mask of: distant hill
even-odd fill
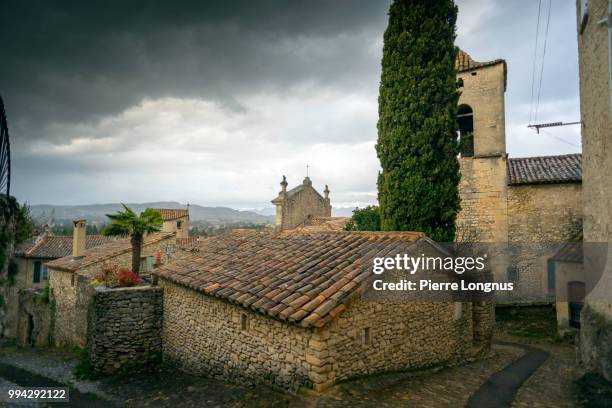
[[[101,224],[109,222],[105,214],[114,213],[123,209],[120,203],[111,203],[109,204],[101,204],[66,206],[62,205],[31,205],[31,213],[36,222],[43,223],[48,223],[53,219],[56,224],[79,218],[83,218],[94,224]],[[244,223],[261,224],[269,224],[274,222],[274,217],[260,214],[250,211],[241,211],[226,207],[207,207],[193,204],[189,206],[190,221],[196,222],[204,222],[212,224]],[[128,203],[127,206],[137,212],[141,212],[147,208],[186,208],[188,207],[177,202],[150,202],[148,203]]]

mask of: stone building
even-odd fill
[[[418,253],[427,249],[439,254],[437,246],[420,233],[406,232],[301,232],[296,230],[285,233],[237,231],[201,241],[198,251],[183,252],[173,261],[154,271],[164,291],[163,346],[164,360],[189,372],[250,383],[265,382],[294,390],[304,386],[322,389],[348,378],[388,371],[453,364],[474,356],[489,347],[493,320],[493,304],[446,301],[373,301],[362,298],[363,284],[371,273],[363,254],[373,257],[388,253],[390,245],[401,243],[418,246]]]
[[[611,99],[612,79],[612,67],[610,62],[612,42],[610,27],[611,4],[606,0],[577,0],[577,16],[579,59],[580,96],[582,131],[583,166],[584,176],[584,215],[583,232],[584,246],[585,306],[581,313],[580,354],[582,361],[587,367],[600,373],[608,380],[612,379],[612,263],[608,260],[612,259],[612,184],[609,179],[612,172],[612,158],[610,154],[612,147],[612,106]],[[598,255],[590,253],[595,244],[600,249],[596,249],[606,261],[599,267],[586,261]],[[591,280],[589,276],[598,276]]]
[[[60,258],[48,263],[50,282],[55,307],[53,320],[52,337],[56,346],[72,346],[85,347],[87,342],[88,320],[88,313],[94,291],[91,282],[96,273],[102,270],[105,265],[114,265],[127,268],[131,268],[131,244],[129,239],[120,239],[115,241],[76,253],[76,255]],[[143,242],[142,251],[142,262],[141,277],[151,272],[148,266],[153,266],[155,262],[161,263],[166,262],[169,253],[168,249],[176,246],[174,233],[149,234]],[[75,239],[75,248],[82,247],[81,241]],[[84,236],[78,238],[84,240]]]
[[[461,209],[457,219],[457,240],[494,243],[505,248],[494,269],[496,281],[514,281],[516,289],[512,292],[496,295],[499,303],[529,303],[552,302],[554,298],[554,271],[550,271],[548,259],[554,254],[555,244],[570,240],[580,230],[582,221],[581,154],[522,158],[509,158],[506,150],[504,94],[506,89],[507,65],[503,59],[486,62],[475,61],[466,53],[460,50],[456,61],[457,75],[461,88],[458,111],[459,135],[461,141],[460,166],[461,178],[460,185]]]
[[[301,226],[311,217],[331,217],[331,207],[329,195],[329,189],[326,184],[323,197],[321,196],[312,185],[310,178],[306,177],[301,184],[292,189],[287,191],[288,184],[284,175],[278,197],[271,201],[276,206],[276,215],[275,222],[277,229],[282,230],[295,228]]]
[[[169,233],[176,233],[177,238],[189,238],[189,209],[177,209],[157,208],[153,210],[157,210],[161,215],[163,220],[162,232]]]
[[[14,261],[17,268],[13,284],[9,287],[6,300],[7,320],[8,329],[6,335],[12,338],[16,338],[23,344],[29,344],[35,341],[29,337],[36,334],[35,327],[38,320],[42,318],[38,305],[32,303],[28,300],[37,296],[49,282],[49,272],[47,263],[54,260],[74,253],[73,241],[75,235],[81,234],[85,235],[85,221],[81,220],[75,223],[73,236],[55,236],[49,232],[44,232],[25,243],[17,246]],[[83,246],[88,249],[114,241],[117,238],[98,235],[86,235],[82,242]]]

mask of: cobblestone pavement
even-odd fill
[[[168,368],[132,373],[128,376],[97,381],[77,381],[72,373],[76,360],[74,353],[65,351],[6,348],[0,349],[0,362],[23,368],[71,385],[83,392],[88,392],[129,407],[178,407],[187,406],[222,407],[289,407],[293,408],[310,407],[316,408],[339,407],[427,407],[464,406],[467,400],[490,376],[524,354],[522,348],[495,344],[489,357],[465,365],[437,370],[393,373],[368,377],[341,383],[320,394],[310,392],[296,396],[280,392],[264,386],[246,387],[193,376]],[[553,407],[572,406],[573,394],[573,382],[580,374],[575,367],[573,346],[541,341],[530,341],[524,338],[497,334],[496,340],[507,342],[519,342],[542,348],[552,355],[519,390],[513,407]],[[0,382],[0,391],[8,384]]]
[[[536,408],[545,407],[574,407],[576,391],[574,383],[583,373],[576,363],[576,354],[574,346],[566,343],[554,343],[500,335],[499,339],[504,337],[508,341],[518,342],[536,347],[549,352],[550,356],[542,365],[521,387],[518,391],[514,401],[511,407],[532,407]]]

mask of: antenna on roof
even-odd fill
[[[309,166],[310,165],[306,164],[306,177],[309,177]]]
[[[582,124],[582,121],[576,121],[574,122],[570,122],[566,123],[560,122],[554,122],[550,123],[538,124],[529,125],[526,127],[530,128],[534,128],[537,132],[539,134],[541,128],[553,127],[564,126],[580,124]]]

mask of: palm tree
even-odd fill
[[[108,236],[129,236],[132,248],[132,270],[135,274],[139,274],[140,264],[140,257],[144,235],[148,233],[160,232],[163,221],[162,217],[160,213],[150,208],[138,215],[123,203],[122,205],[126,211],[118,211],[117,214],[107,214],[107,217],[113,222],[102,230],[102,234]]]

